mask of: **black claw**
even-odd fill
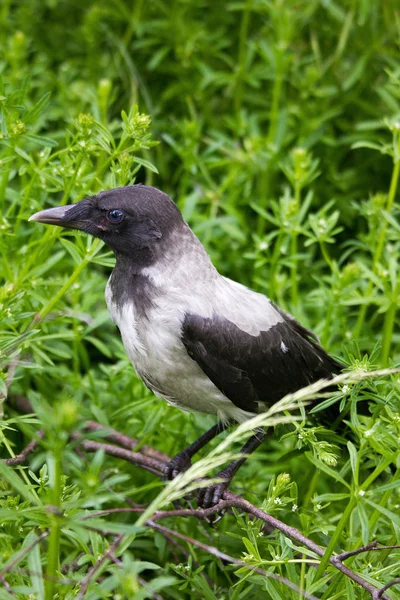
[[[218,485],[217,485],[214,491],[213,497],[212,501],[214,505],[218,504],[222,498],[223,495],[227,487],[227,484],[220,484]]]
[[[230,482],[228,481],[222,481],[224,482],[217,483],[204,488],[200,488],[197,493],[197,503],[200,509],[210,508],[216,505],[220,502],[222,498],[224,493],[228,487]]]
[[[191,461],[189,455],[184,451],[182,451],[173,458],[172,458],[170,462],[166,464],[163,470],[163,480],[166,481],[174,479],[177,475],[187,470],[191,465]]]

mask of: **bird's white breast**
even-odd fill
[[[151,390],[171,404],[183,409],[215,414],[222,420],[232,419],[241,422],[254,415],[237,407],[227,398],[218,389],[204,373],[195,361],[190,358],[180,338],[181,327],[185,312],[182,306],[170,304],[166,298],[155,299],[153,308],[149,309],[145,317],[140,317],[133,301],[118,306],[113,300],[109,282],[106,289],[106,300],[111,317],[119,329],[126,352],[137,373]]]
[[[190,358],[181,340],[182,326],[186,315],[195,315],[210,319],[216,315],[228,320],[250,335],[258,336],[261,331],[266,331],[284,319],[281,314],[275,309],[266,296],[257,293],[240,284],[221,276],[213,266],[206,252],[192,232],[188,229],[175,239],[171,236],[169,243],[170,250],[155,264],[142,270],[141,276],[147,279],[152,289],[144,312],[135,303],[135,295],[129,287],[129,300],[122,303],[112,297],[111,276],[106,289],[106,300],[112,319],[119,327],[126,352],[137,373],[155,394],[184,409],[216,414],[223,419],[232,419],[241,422],[253,415],[237,407],[213,384],[195,361]],[[138,293],[136,303],[141,301]]]

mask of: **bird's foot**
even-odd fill
[[[188,469],[191,465],[191,461],[190,457],[187,452],[183,450],[170,460],[165,466],[163,470],[163,480],[168,481],[174,479],[178,474],[182,473]]]
[[[228,488],[231,481],[231,477],[227,477],[227,474],[223,471],[216,475],[216,478],[224,480],[217,483],[212,484],[206,487],[201,488],[197,490],[197,503],[198,507],[203,509],[210,508],[218,504],[222,500],[224,493]]]

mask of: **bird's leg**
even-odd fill
[[[241,466],[246,460],[248,455],[258,448],[267,436],[267,431],[261,429],[249,438],[245,445],[241,448],[240,453],[244,455],[244,457],[232,462],[224,469],[218,473],[215,477],[224,480],[220,482],[197,490],[197,503],[200,508],[208,508],[214,506],[221,500],[224,493],[230,484],[232,479]]]
[[[230,422],[219,422],[203,434],[185,449],[180,452],[166,464],[163,470],[163,480],[171,480],[178,474],[187,470],[191,465],[191,458],[210,441],[218,435],[228,427],[230,426]]]

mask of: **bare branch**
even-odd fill
[[[164,600],[162,596],[153,590],[152,589],[150,584],[144,579],[142,577],[138,577],[138,580],[140,584],[144,587],[148,589],[149,592],[155,600]]]
[[[90,421],[85,428],[89,431],[96,431],[105,430],[105,438],[119,445],[109,444],[83,439],[81,435],[73,435],[78,445],[76,450],[80,448],[88,452],[94,452],[101,449],[108,455],[121,459],[160,476],[169,457],[151,448],[143,446],[136,452],[131,451],[139,444],[137,440],[97,423]],[[226,491],[221,502],[215,506],[207,509],[181,509],[166,511],[157,511],[148,522],[155,525],[155,521],[168,517],[194,517],[200,519],[206,519],[210,516],[220,513],[231,508],[236,508],[262,521],[272,528],[277,529],[293,540],[301,544],[320,557],[324,556],[326,550],[305,536],[297,529],[286,524],[253,505],[245,499],[230,492]],[[399,546],[377,547],[375,541],[357,550],[330,557],[329,563],[346,576],[370,593],[373,599],[391,600],[384,593],[386,589],[400,582],[396,580],[379,589],[342,563],[344,559],[371,550],[375,551],[398,547]],[[21,397],[14,397],[14,406],[21,412],[31,412],[30,402]],[[99,511],[83,518],[114,512],[132,512],[143,513],[144,509],[132,507],[131,508],[111,509],[107,511]],[[224,554],[215,548],[204,544],[204,548],[220,558]],[[89,572],[87,576],[87,586],[99,566],[95,565]],[[32,445],[28,447],[17,457],[26,456],[32,451]],[[238,560],[225,554],[229,563]],[[46,531],[33,545],[47,535]],[[9,566],[0,576],[4,575],[11,567]],[[112,556],[106,553],[104,560]],[[28,552],[30,548],[26,548],[24,554]],[[83,598],[81,589],[79,598]],[[12,564],[19,562],[19,557]],[[242,566],[249,566],[246,562]]]
[[[378,600],[382,598],[385,598],[384,591],[395,585],[400,584],[400,578],[398,578],[388,583],[379,590],[375,591],[373,595],[373,600]]]
[[[19,454],[13,457],[6,459],[2,459],[2,461],[9,466],[15,466],[19,465],[24,464],[28,456],[36,449],[38,445],[38,440],[33,438],[29,443]],[[39,438],[43,438],[44,434],[44,430],[40,430],[34,434]]]
[[[142,454],[141,452],[135,452],[109,444],[101,443],[87,440],[83,440],[76,436],[73,437],[79,441],[79,446],[88,452],[96,452],[99,450],[103,450],[107,454],[124,460],[133,464],[141,467],[157,475],[161,475],[163,463],[156,459]]]
[[[305,536],[297,529],[286,524],[256,507],[246,500],[226,490],[222,500],[216,506],[206,509],[186,509],[156,512],[152,517],[152,521],[167,517],[182,516],[202,518],[203,519],[212,515],[233,507],[237,508],[259,519],[282,532],[290,538],[303,545],[322,558],[326,550]],[[366,590],[372,595],[378,590],[374,585],[369,583],[365,579],[342,563],[341,559],[336,556],[330,556],[330,564]],[[148,457],[142,457],[142,465],[149,470],[155,466],[153,461],[150,468],[150,462],[155,460]],[[111,454],[123,458],[121,454],[115,452],[116,448],[112,446],[113,450]],[[102,444],[104,451],[108,454],[108,445]],[[155,462],[162,473],[162,467],[158,461]],[[132,512],[144,512],[139,509],[132,508]],[[388,596],[382,595],[383,599],[389,600]],[[138,465],[138,461],[127,460]],[[137,456],[140,452],[131,454]]]
[[[139,440],[130,437],[108,426],[101,425],[101,424],[94,421],[89,421],[84,425],[84,429],[88,431],[100,431],[104,432],[104,439],[121,446],[129,450],[134,450],[140,444]],[[166,454],[146,445],[142,445],[140,448],[140,452],[145,455],[156,459],[162,462],[168,462],[169,458]]]
[[[12,590],[11,586],[8,583],[5,578],[1,575],[0,576],[0,582],[5,588],[10,595],[16,598],[16,596]]]
[[[3,568],[3,569],[0,573],[0,577],[3,577],[15,567],[32,549],[36,545],[49,535],[49,531],[45,531],[39,536],[30,544],[27,546],[17,554],[13,561]]]
[[[292,589],[308,600],[318,600],[314,595],[309,594],[303,590],[286,578],[271,572],[266,571],[260,568],[250,565],[244,561],[237,559],[222,552],[215,547],[205,544],[178,532],[157,524],[150,519],[147,524],[154,529],[163,533],[177,537],[182,540],[203,550],[225,562],[246,568],[253,572],[277,581]]]
[[[373,541],[368,544],[353,551],[345,552],[335,556],[336,560],[342,561],[352,556],[358,555],[358,554],[371,551],[382,551],[390,549],[400,549],[400,545],[378,546],[379,541]]]
[[[82,581],[81,587],[78,595],[76,600],[82,600],[84,597],[92,579],[93,579],[97,571],[103,566],[107,559],[112,560],[113,555],[115,551],[118,547],[124,537],[124,534],[119,534],[116,538],[107,551],[89,570],[87,575]]]

